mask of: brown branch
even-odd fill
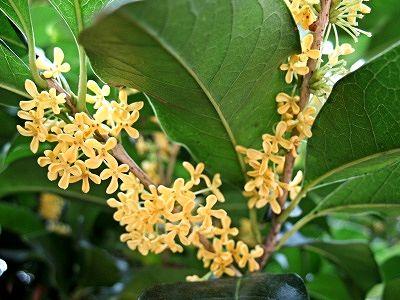
[[[63,87],[56,81],[52,79],[47,79],[48,87],[50,88],[54,88],[59,93],[63,93],[67,96],[65,98],[67,106],[70,108],[72,115],[74,115],[79,112],[74,104],[74,103],[73,99],[69,93],[65,91]]]
[[[332,0],[321,0],[321,10],[317,20],[311,27],[316,30],[313,32],[314,40],[311,49],[316,49],[321,50],[324,34],[329,21],[329,12]],[[278,219],[278,215],[273,214],[271,225],[271,228],[264,242],[264,253],[260,260],[261,269],[263,268],[274,251],[277,243],[277,238],[282,226]],[[309,73],[304,76],[300,90],[300,97],[299,106],[302,111],[309,101],[310,95],[310,81],[317,67],[319,59],[309,59],[307,65],[309,69]],[[292,178],[295,158],[290,151],[285,158],[285,163],[283,173],[281,180],[284,183],[289,183]],[[284,190],[282,194],[278,199],[279,203],[283,210],[288,196],[288,191]],[[295,131],[293,135],[298,134]]]

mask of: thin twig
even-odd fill
[[[172,182],[172,178],[174,171],[176,163],[178,153],[179,153],[181,147],[179,144],[175,144],[172,146],[170,158],[168,164],[165,176],[165,181],[166,185],[170,185]]]
[[[316,49],[321,50],[321,48],[325,31],[329,22],[329,12],[332,0],[321,0],[321,10],[319,14],[318,19],[311,27],[316,29],[313,33],[314,39],[311,49]],[[282,225],[278,218],[279,215],[274,214],[272,218],[271,227],[269,233],[264,242],[264,253],[260,260],[261,269],[265,266],[272,253],[275,251],[278,235],[281,229]],[[299,106],[302,111],[309,101],[310,95],[310,81],[316,69],[319,59],[309,59],[307,65],[309,69],[309,73],[304,76],[300,90],[300,97]],[[285,163],[283,173],[281,180],[284,183],[289,183],[292,178],[295,158],[292,153],[288,153],[285,158]],[[278,201],[283,210],[288,196],[288,191],[284,190]]]

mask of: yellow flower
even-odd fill
[[[319,50],[317,49],[312,49],[311,50],[314,39],[314,38],[313,34],[308,34],[302,39],[301,43],[302,47],[302,53],[299,55],[300,61],[304,62],[308,60],[308,58],[314,59],[318,59],[319,58],[321,54]]]
[[[292,200],[294,200],[297,196],[301,189],[301,185],[300,187],[303,178],[303,174],[301,170],[299,170],[296,175],[293,179],[288,185],[287,188],[289,192],[290,198]]]
[[[194,185],[198,185],[200,183],[200,179],[205,167],[203,163],[199,163],[194,169],[193,165],[188,162],[184,161],[186,162],[183,162],[183,166],[189,173],[191,177],[191,181]]]
[[[275,136],[268,134],[264,134],[262,137],[263,141],[271,144],[271,149],[272,153],[277,153],[279,150],[279,145],[286,149],[286,150],[290,150],[293,146],[293,144],[288,140],[287,140],[283,137],[287,130],[288,130],[288,126],[285,121],[281,121],[277,124],[276,129]]]
[[[88,168],[95,169],[99,167],[104,161],[108,164],[112,164],[113,165],[117,164],[116,159],[108,152],[115,148],[116,144],[117,146],[117,140],[113,137],[111,137],[103,144],[94,139],[89,139],[85,141],[85,145],[89,148],[93,148],[97,151],[97,155],[86,160],[85,163]]]
[[[314,114],[315,116],[316,110],[314,107],[307,107],[301,112],[297,115],[297,119],[295,120],[291,120],[287,121],[288,126],[291,128],[296,127],[297,130],[300,134],[300,139],[302,139],[305,137],[309,138],[312,136],[311,127],[315,119]]]
[[[22,111],[18,111],[18,116],[23,119],[28,121],[24,123],[24,127],[17,125],[17,129],[21,135],[33,138],[30,144],[30,148],[33,153],[36,153],[38,150],[40,142],[45,142],[48,135],[48,131],[44,124],[44,118],[43,111],[34,111],[32,110],[28,112]]]
[[[297,55],[292,55],[289,59],[287,64],[282,64],[279,68],[283,71],[287,71],[285,78],[286,83],[290,84],[293,80],[294,75],[303,75],[303,76],[309,73],[309,69],[306,65],[305,62],[300,61],[300,57]]]
[[[256,259],[262,256],[264,252],[264,250],[261,246],[257,245],[253,250],[249,251],[248,246],[240,240],[237,244],[238,251],[241,257],[239,261],[238,262],[239,267],[244,268],[247,263],[250,272],[252,272],[256,271],[260,269],[260,267]]]
[[[226,216],[223,219],[222,217],[221,223],[222,227],[221,228],[217,228],[213,231],[216,235],[220,235],[220,240],[221,238],[222,243],[226,243],[230,240],[229,236],[234,236],[238,235],[239,232],[237,228],[233,227],[234,228],[229,227],[231,226],[231,221],[230,217]]]
[[[51,88],[49,91],[49,96],[47,101],[46,102],[46,108],[51,108],[54,113],[54,114],[58,114],[61,112],[60,109],[59,105],[61,105],[65,103],[66,102],[65,97],[67,96],[63,93],[61,93],[57,95],[56,89],[55,88]]]
[[[197,209],[197,212],[199,216],[203,217],[203,222],[202,227],[206,230],[212,227],[212,217],[216,218],[221,220],[227,216],[226,212],[222,209],[214,210],[212,209],[217,202],[218,200],[216,196],[214,195],[209,195],[206,199],[206,205]]]
[[[64,204],[64,200],[60,197],[54,194],[48,193],[42,193],[40,196],[39,214],[45,219],[49,221],[56,221],[60,218]]]
[[[122,175],[122,185],[121,183],[120,188],[122,191],[126,191],[133,192],[136,194],[138,194],[142,192],[144,188],[139,179],[131,172],[128,173],[130,174],[124,175],[126,174]]]
[[[216,238],[213,241],[213,248],[214,252],[210,255],[208,252],[208,258],[209,256],[212,260],[212,264],[211,262],[210,270],[213,272],[216,277],[220,277],[224,274],[226,274],[230,276],[235,276],[235,272],[232,267],[233,259],[232,255],[230,252],[224,251],[223,245],[222,241]]]
[[[222,181],[220,175],[218,173],[213,176],[212,183],[210,180],[208,176],[204,175],[201,176],[204,180],[206,184],[206,185],[215,196],[217,197],[218,201],[223,202],[225,201],[224,195],[222,193],[219,189],[219,188],[222,184]]]
[[[335,49],[329,56],[329,64],[331,64],[333,66],[337,64],[340,56],[352,54],[355,50],[354,49],[350,44],[346,43],[345,43],[341,45],[335,48]]]
[[[81,171],[78,166],[69,164],[68,162],[62,159],[57,162],[54,163],[49,166],[49,173],[56,174],[60,175],[61,177],[60,182],[59,180],[58,186],[63,189],[67,189],[69,185],[71,182],[71,176],[79,176],[81,175]]]
[[[91,95],[87,94],[86,98],[86,102],[93,104],[95,109],[99,109],[102,105],[105,98],[106,97],[110,95],[110,88],[108,85],[104,85],[101,89],[95,81],[91,80],[90,79],[87,83],[87,88],[95,94],[96,95]]]
[[[68,146],[68,150],[65,151],[63,155],[64,159],[69,162],[74,162],[77,160],[80,149],[86,156],[90,157],[94,157],[95,156],[95,152],[93,148],[87,145],[89,144],[84,142],[86,141],[86,140],[82,131],[78,131],[73,134],[59,134],[58,137],[59,140],[66,143]]]
[[[276,101],[278,104],[278,113],[280,114],[291,113],[296,115],[300,112],[300,108],[297,103],[301,100],[299,96],[290,96],[285,93],[281,92],[276,97]]]
[[[106,192],[107,194],[111,194],[115,192],[118,188],[118,179],[122,179],[124,173],[128,172],[129,170],[129,166],[125,164],[118,165],[117,161],[114,159],[115,160],[111,160],[107,161],[107,168],[102,171],[99,177],[103,180],[107,180],[105,179],[111,178],[111,180],[107,188]]]
[[[177,224],[167,223],[165,228],[169,235],[176,237],[174,236],[178,236],[181,243],[186,246],[190,244],[190,239],[189,241],[188,237],[191,227],[190,223],[187,221],[183,221]]]
[[[96,184],[100,184],[101,183],[101,179],[98,175],[91,173],[89,169],[88,169],[83,161],[79,160],[78,159],[75,163],[76,166],[80,169],[81,173],[80,175],[76,176],[72,176],[70,180],[70,183],[74,183],[80,181],[82,181],[82,192],[87,193],[90,191],[90,180]]]
[[[313,9],[308,5],[303,5],[301,8],[293,10],[292,11],[294,19],[297,24],[300,24],[303,29],[308,30],[310,25],[314,23],[317,19],[317,17],[313,11]]]
[[[47,61],[44,57],[39,57],[36,61],[36,66],[37,66],[39,70],[44,70],[43,75],[46,78],[55,78],[59,76],[63,73],[69,72],[71,68],[69,64],[67,63],[63,63],[64,58],[64,54],[61,48],[56,47],[55,49],[54,47],[54,60],[52,64]]]

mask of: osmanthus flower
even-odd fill
[[[110,136],[104,144],[99,142],[95,139],[88,139],[85,141],[85,145],[89,148],[91,148],[95,149],[97,154],[95,156],[91,157],[85,161],[85,163],[89,168],[94,169],[98,168],[103,162],[105,162],[110,165],[111,163],[114,167],[117,163],[116,159],[108,152],[110,151],[116,147],[117,143],[117,142],[116,138]]]
[[[74,164],[80,169],[81,173],[80,175],[76,176],[75,175],[71,177],[70,182],[71,183],[75,183],[81,181],[82,181],[82,187],[81,185],[82,192],[87,193],[90,191],[90,181],[91,181],[96,184],[100,184],[101,183],[101,179],[98,175],[91,172],[90,171],[82,160],[77,160]]]
[[[282,64],[279,68],[283,71],[287,71],[285,78],[286,83],[290,84],[293,80],[294,76],[301,75],[305,75],[309,73],[309,69],[306,65],[306,63],[301,61],[299,55],[293,55],[288,59],[288,63]]]
[[[123,174],[121,178],[122,182],[120,186],[120,190],[122,191],[126,191],[134,194],[138,196],[138,195],[144,191],[144,187],[141,183],[139,179],[131,172],[127,173],[129,174]]]
[[[109,96],[110,94],[110,88],[108,85],[104,85],[101,89],[99,86],[95,81],[91,80],[90,79],[87,83],[87,88],[95,94],[93,95],[87,94],[86,97],[86,102],[92,104],[94,104],[94,109],[98,109],[104,104],[105,98]]]
[[[17,129],[20,134],[28,137],[32,137],[32,140],[30,144],[30,148],[33,153],[36,153],[38,150],[40,142],[45,142],[48,135],[48,131],[44,124],[45,119],[44,118],[44,111],[36,111],[32,110],[28,112],[24,111],[18,111],[18,116],[22,119],[26,120],[23,127],[17,124]]]
[[[167,223],[165,226],[165,230],[166,230],[168,236],[174,240],[177,236],[179,239],[180,243],[187,246],[191,244],[191,242],[188,237],[190,232],[191,226],[190,222],[186,221],[188,220],[184,220],[176,224],[171,223]]]
[[[281,121],[276,125],[275,135],[265,134],[262,137],[263,141],[271,144],[271,149],[272,153],[277,153],[279,150],[279,146],[281,146],[287,150],[290,150],[293,146],[293,145],[290,141],[290,140],[285,139],[284,136],[288,129],[288,126],[286,122],[282,121]]]
[[[67,63],[63,63],[64,59],[64,54],[61,48],[55,47],[54,50],[54,58],[53,63],[48,62],[45,58],[46,57],[39,57],[36,61],[36,65],[39,70],[43,70],[43,76],[46,78],[55,78],[59,76],[63,73],[69,72],[71,68],[69,64]]]
[[[58,183],[58,186],[63,189],[67,189],[69,185],[71,182],[71,177],[74,176],[80,176],[81,174],[81,170],[77,165],[68,163],[67,161],[61,158],[56,162],[52,163],[49,167],[49,173],[54,175],[55,174],[56,174],[61,177]],[[49,178],[50,180],[53,178]]]
[[[302,39],[301,44],[302,48],[302,52],[299,56],[300,61],[305,62],[309,59],[308,58],[314,59],[318,59],[321,55],[321,54],[320,50],[314,49],[312,49],[312,45],[314,40],[314,36],[312,34],[308,34]]]
[[[223,243],[227,243],[230,239],[230,236],[237,236],[239,232],[239,231],[237,228],[233,227],[231,227],[231,223],[232,223],[231,219],[229,216],[225,216],[225,217],[221,219],[221,227],[219,228],[215,228],[214,231],[215,235],[219,235],[221,240]]]
[[[239,241],[236,246],[238,250],[237,250],[240,256],[240,258],[238,262],[238,266],[242,268],[244,268],[247,263],[249,271],[252,272],[256,271],[260,269],[260,267],[256,259],[260,258],[263,254],[265,250],[260,246],[258,245],[252,250],[250,252],[248,247],[244,242],[240,241]]]
[[[318,4],[319,4],[319,0],[293,0],[290,5],[289,8],[291,11],[295,20],[296,24],[300,24],[303,29],[307,30],[311,24],[313,24],[317,19],[317,17],[313,5]]]
[[[38,108],[43,100],[44,99],[46,99],[48,95],[44,94],[45,92],[39,93],[36,84],[32,81],[28,79],[26,80],[25,81],[25,89],[27,92],[32,98],[31,100],[20,101],[19,104],[21,109],[25,111],[29,111],[35,108]]]
[[[300,101],[300,97],[298,96],[290,96],[285,93],[281,92],[276,97],[276,101],[278,104],[278,113],[282,115],[286,113],[297,115],[300,111],[300,106],[299,108],[298,102]]]
[[[339,63],[339,58],[340,56],[352,54],[355,50],[350,44],[346,43],[336,47],[333,52],[329,54],[329,64],[333,66],[334,66]]]
[[[202,228],[206,229],[212,227],[212,218],[220,219],[221,220],[227,216],[227,212],[222,209],[215,210],[213,208],[218,201],[217,197],[214,195],[209,195],[206,199],[206,205],[198,208],[197,211],[198,215],[202,217],[203,219],[202,224]]]
[[[219,189],[219,188],[222,184],[221,175],[218,173],[214,175],[212,181],[209,178],[209,177],[203,174],[201,177],[204,181],[208,189],[209,188],[211,192],[211,193],[215,195],[216,196],[218,201],[223,202],[225,201],[225,198],[223,194]]]
[[[296,198],[299,193],[301,189],[301,185],[303,178],[303,174],[301,170],[299,170],[296,175],[287,185],[287,187],[285,187],[289,192],[290,199],[293,200]]]
[[[232,267],[233,259],[232,253],[226,251],[224,245],[220,239],[214,237],[212,245],[213,252],[209,251],[205,249],[201,249],[199,252],[203,260],[206,267],[210,264],[210,269],[216,277],[220,277],[224,274],[231,276],[235,276],[235,271]]]
[[[183,162],[183,166],[189,173],[191,177],[191,181],[194,185],[198,185],[200,183],[200,179],[205,167],[203,163],[199,163],[194,169],[194,166],[188,162]]]
[[[40,196],[39,214],[46,220],[56,222],[54,221],[58,221],[61,215],[63,207],[65,203],[63,199],[60,197],[54,194],[48,193],[42,193]]]
[[[342,29],[353,38],[353,40],[357,42],[360,35],[363,34],[369,37],[371,36],[371,33],[358,28],[358,23],[357,19],[360,19],[364,17],[364,14],[370,13],[371,9],[364,3],[368,0],[333,0],[330,10],[329,17],[329,21],[334,28],[336,36],[336,26]]]
[[[108,180],[106,179],[111,178],[111,180],[106,190],[106,194],[111,194],[115,192],[118,188],[119,187],[118,182],[119,179],[122,179],[123,175],[129,171],[129,166],[125,164],[118,165],[118,162],[114,159],[112,160],[107,160],[107,168],[103,170],[100,174],[100,178],[103,180]],[[88,166],[87,162],[86,165]]]
[[[66,143],[68,145],[68,149],[64,152],[63,156],[66,161],[70,162],[74,162],[78,159],[79,151],[81,151],[88,157],[95,157],[95,152],[94,148],[89,146],[88,143],[85,143],[86,139],[83,131],[80,130],[73,133],[64,133],[57,136],[59,141]]]
[[[296,119],[287,121],[287,125],[288,125],[290,129],[295,127],[300,134],[300,139],[307,138],[311,138],[312,135],[311,128],[315,119],[316,109],[310,106],[306,108],[303,111],[298,114]]]

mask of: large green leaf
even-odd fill
[[[74,0],[70,1],[60,0],[48,0],[50,2],[65,21],[75,37],[76,39],[79,34],[85,27],[89,25],[95,14],[113,0]]]
[[[336,265],[340,271],[344,273],[345,278],[349,278],[348,283],[351,287],[352,283],[359,288],[363,294],[366,294],[373,286],[381,281],[381,277],[379,271],[379,269],[372,252],[368,245],[364,243],[354,242],[345,242],[341,243],[337,242],[315,242],[304,245],[305,249],[316,253],[327,259]]]
[[[400,189],[398,188],[400,184],[400,163],[388,166],[380,170],[362,177],[351,179],[341,185],[325,198],[319,202],[317,206],[312,213],[319,216],[339,212],[353,212],[378,211],[392,213],[396,213],[400,212]]]
[[[104,185],[91,185],[91,191],[87,194],[83,194],[80,190],[80,182],[71,186],[66,190],[58,188],[57,183],[49,181],[46,174],[47,170],[38,166],[35,158],[24,158],[11,163],[5,170],[0,173],[0,197],[9,194],[24,192],[51,192],[63,195],[70,198],[80,199],[91,202],[101,204],[105,204],[106,197]]]
[[[28,209],[24,207],[11,204],[10,203],[0,202],[0,228],[4,227],[5,228],[25,236],[33,235],[39,232],[43,232],[45,230],[43,224],[35,213]]]
[[[332,182],[345,179],[375,171],[400,159],[400,124],[399,120],[400,114],[400,46],[397,46],[358,70],[342,79],[334,88],[331,95],[319,114],[313,127],[313,135],[308,144],[306,164],[306,184],[311,187],[324,182]]]
[[[27,44],[21,32],[17,29],[13,27],[12,23],[5,14],[0,11],[0,40],[7,44],[14,52],[20,56],[27,54],[28,51]]]
[[[274,299],[279,300],[288,299],[295,300],[308,299],[307,292],[303,282],[299,276],[291,274],[274,275],[270,274],[258,274],[256,275],[240,278],[224,279],[202,282],[169,284],[156,286],[144,292],[139,298],[140,300],[155,299],[172,299],[176,300],[183,299],[251,299],[255,300],[268,299]]]
[[[2,96],[0,99],[0,103],[7,105],[16,105],[15,98],[10,97],[11,95],[5,91],[1,91],[3,89],[11,92],[26,97],[30,96],[25,92],[24,87],[24,83],[26,79],[30,78],[30,74],[29,69],[25,63],[9,48],[3,44],[0,43],[0,94]],[[4,98],[2,93],[6,94]]]
[[[400,278],[397,278],[385,283],[383,294],[383,300],[397,300],[399,296],[400,292]]]
[[[278,66],[299,49],[298,34],[284,2],[280,0],[220,0],[204,1],[182,0],[147,0],[127,4],[100,19],[83,33],[80,38],[97,74],[110,84],[127,86],[139,89],[149,95],[162,127],[172,139],[187,146],[196,159],[204,162],[214,172],[221,172],[223,179],[238,183],[243,181],[243,163],[235,150],[236,145],[260,147],[260,135],[270,130],[279,119],[276,112],[275,95],[285,88],[283,75]]]

